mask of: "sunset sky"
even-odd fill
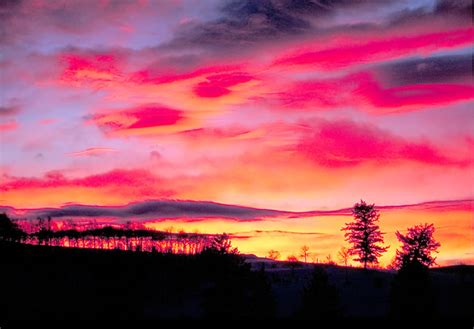
[[[265,256],[270,249],[279,250],[284,258],[298,253],[304,243],[319,261],[329,254],[336,260],[337,251],[345,244],[340,229],[351,218],[349,208],[361,198],[382,208],[380,222],[389,251],[382,259],[382,265],[389,263],[398,245],[394,232],[423,222],[434,223],[441,246],[438,264],[474,263],[474,85],[472,75],[472,46],[474,39],[471,0],[312,0],[293,2],[288,0],[78,1],[23,1],[0,2],[0,207],[17,218],[35,218],[40,215],[60,219],[124,221],[134,219],[154,228],[233,234],[233,243],[242,252]]]

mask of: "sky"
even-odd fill
[[[398,244],[394,232],[421,223],[435,223],[440,246],[439,264],[474,263],[474,154],[474,85],[472,75],[472,46],[474,38],[471,0],[407,0],[389,1],[367,0],[283,0],[73,1],[7,0],[0,3],[0,206],[15,216],[33,218],[39,214],[64,219],[136,220],[156,229],[172,228],[209,233],[230,232],[234,244],[243,252],[265,256],[269,249],[279,250],[283,257],[294,254],[306,243],[319,261],[331,253],[333,259],[344,242],[340,228],[351,219],[349,208],[361,198],[380,207],[380,224],[390,248],[381,263],[388,264]]]

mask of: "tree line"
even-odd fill
[[[39,218],[34,222],[21,222],[12,220],[5,214],[0,214],[0,241],[4,241],[36,245],[97,249],[106,249],[180,254],[198,254],[207,248],[216,248],[221,251],[226,250],[230,252],[236,252],[230,249],[230,240],[227,234],[216,235],[212,234],[190,233],[182,231],[176,233],[151,230],[127,222],[124,226],[101,225],[93,222],[79,226],[65,222],[60,229],[53,229],[52,220],[49,216],[47,219]]]

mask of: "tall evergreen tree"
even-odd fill
[[[378,259],[388,248],[381,245],[384,241],[382,232],[377,224],[379,217],[379,213],[375,208],[374,204],[370,205],[361,199],[360,203],[357,203],[352,210],[354,221],[346,224],[341,230],[346,231],[345,236],[346,241],[353,245],[349,249],[349,253],[353,256],[357,256],[354,260],[362,263],[366,270],[368,264],[378,264]]]

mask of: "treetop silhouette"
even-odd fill
[[[345,236],[345,240],[353,245],[349,249],[350,255],[357,257],[353,260],[361,262],[366,270],[368,264],[378,264],[378,258],[389,248],[380,245],[384,243],[383,234],[377,224],[379,217],[379,213],[375,208],[375,204],[368,204],[362,200],[360,202],[355,204],[352,210],[354,221],[346,224],[341,230],[346,231]]]
[[[440,243],[435,240],[433,236],[435,229],[434,225],[425,223],[408,228],[407,232],[405,235],[397,231],[396,235],[398,239],[402,244],[401,250],[396,250],[395,266],[399,268],[416,262],[427,267],[434,266],[436,258],[431,255],[434,251],[435,253],[440,246]]]

